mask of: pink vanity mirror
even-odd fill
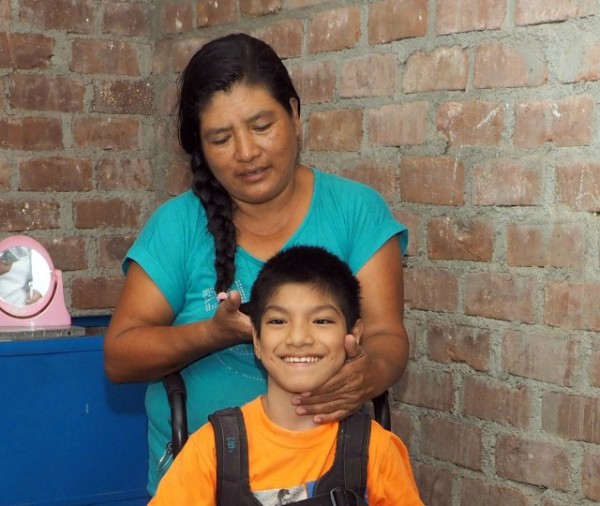
[[[24,327],[28,328],[53,327],[71,326],[71,318],[66,309],[61,270],[55,269],[47,251],[38,241],[26,236],[19,235],[8,237],[0,242],[0,327]]]

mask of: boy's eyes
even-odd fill
[[[312,320],[312,324],[320,325],[335,324],[336,322],[334,319],[321,317],[323,318],[316,318]],[[286,319],[280,318],[270,318],[265,321],[266,324],[271,325],[282,325],[288,322]]]
[[[334,320],[327,318],[318,318],[313,321],[313,323],[320,325],[330,324],[334,324],[335,322]]]

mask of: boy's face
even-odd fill
[[[346,321],[339,304],[330,296],[307,284],[287,283],[278,288],[268,302],[261,319],[260,338],[254,331],[254,348],[256,356],[261,360],[269,375],[269,389],[277,388],[290,393],[309,392],[322,385],[342,367],[346,358],[344,341],[347,334]],[[358,341],[362,326],[360,322],[351,331]]]

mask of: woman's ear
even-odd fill
[[[297,99],[292,97],[290,100],[291,113],[292,121],[294,124],[295,131],[297,136],[299,137],[301,132],[301,126],[299,112],[299,103]]]
[[[355,338],[358,344],[360,344],[361,339],[364,327],[362,319],[358,319],[350,332]]]

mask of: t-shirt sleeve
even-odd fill
[[[369,506],[384,506],[392,504],[401,504],[405,506],[423,506],[414,478],[407,449],[401,439],[394,434],[385,430],[373,421],[369,449],[367,492]]]
[[[355,192],[341,195],[342,203],[350,220],[348,224],[349,239],[352,247],[347,261],[354,272],[358,272],[379,249],[391,238],[396,235],[404,255],[408,244],[408,230],[403,224],[396,220],[384,199],[377,191],[363,184],[355,183]]]
[[[167,300],[176,315],[183,305],[186,291],[186,245],[189,235],[188,227],[195,221],[176,198],[164,204],[154,212],[129,250],[123,262],[123,269],[126,273],[131,260],[137,262],[157,286]]]

